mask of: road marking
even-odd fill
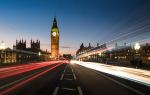
[[[61,89],[68,90],[75,91],[77,89],[67,88],[63,88]]]
[[[63,80],[64,74],[64,72],[61,76],[60,80]]]
[[[52,95],[57,95],[58,91],[59,91],[59,87],[56,87]]]
[[[63,73],[65,73],[66,72],[67,64],[66,66]]]
[[[79,85],[77,88],[78,89],[79,95],[83,95],[83,93]]]
[[[67,78],[63,78],[66,80],[72,80],[74,79]]]
[[[72,71],[73,72],[74,72],[72,67],[70,67]]]
[[[75,73],[74,72],[73,75],[75,81],[76,79]]]
[[[77,79],[74,72],[73,68],[70,66],[71,69],[73,74],[74,80],[76,80]]]
[[[60,80],[63,80],[64,74],[66,72],[67,64],[66,66],[63,73],[62,74],[60,78]]]
[[[97,72],[93,70],[92,71],[94,72],[112,81],[115,82],[115,83],[120,85],[130,90],[139,94],[140,95],[145,95],[145,94],[133,88],[122,83],[116,80],[112,79],[112,78],[105,75]]]

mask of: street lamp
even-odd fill
[[[137,65],[141,64],[139,63],[139,59],[138,52],[140,48],[140,44],[138,43],[137,42],[134,46],[135,51],[136,49],[135,59],[136,63],[136,67],[137,69]]]
[[[39,61],[41,61],[41,52],[38,52],[39,58],[38,62]]]
[[[137,43],[134,45],[134,48],[137,52],[140,48],[140,45],[141,44]]]
[[[39,52],[38,55],[41,56],[41,52]]]

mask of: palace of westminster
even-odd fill
[[[50,35],[51,41],[51,53],[46,50],[46,51],[41,50],[40,47],[40,41],[38,40],[31,40],[30,43],[30,47],[27,48],[27,44],[26,40],[16,40],[16,45],[13,46],[13,49],[7,48],[5,48],[5,45],[3,41],[0,44],[0,63],[25,63],[41,61],[56,60],[59,58],[59,29],[58,29],[56,17],[55,17],[53,21],[53,25],[51,29]]]

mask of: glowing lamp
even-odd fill
[[[139,50],[140,48],[140,44],[138,43],[136,43],[134,47],[135,50]]]
[[[41,52],[39,52],[38,55],[41,56]]]
[[[6,48],[4,43],[3,40],[0,44],[0,50],[4,50]]]
[[[102,53],[101,52],[97,55],[102,56]]]

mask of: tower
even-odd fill
[[[39,52],[40,50],[40,41],[39,40],[33,41],[35,40],[31,40],[31,44],[30,42],[31,46],[31,50],[35,52]]]
[[[23,39],[19,41],[17,39],[16,42],[16,49],[25,50],[26,50],[26,40],[24,41]]]
[[[52,59],[57,59],[59,56],[59,29],[58,29],[56,17],[55,17],[53,21],[53,25],[51,29],[51,55]]]

